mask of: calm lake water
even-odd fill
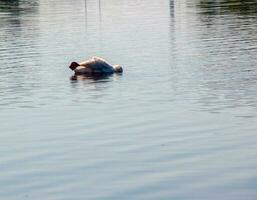
[[[214,1],[196,0],[134,0],[130,1],[120,0],[99,1],[91,0],[40,0],[36,1],[0,0],[0,164],[0,199],[9,200],[83,200],[87,199],[132,200],[171,200],[257,200],[257,194],[257,5],[257,1],[221,0]],[[73,74],[68,67],[71,61],[81,61],[95,55],[100,56],[114,64],[123,64],[124,74],[120,76],[115,75],[101,79],[86,79],[79,76],[76,81],[70,79]]]

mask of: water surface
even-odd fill
[[[254,200],[257,196],[257,132],[257,92],[257,5],[255,1],[224,0],[214,1],[200,0],[196,1],[140,0],[129,1],[119,0],[102,1],[84,0],[31,1],[19,0],[6,1],[0,0],[0,105],[1,113],[0,142],[0,197],[5,200],[34,199],[62,200],[93,199],[195,199]],[[103,57],[113,64],[123,64],[124,72],[122,76],[115,75],[98,79],[83,78],[71,79],[73,74],[67,67],[72,60],[80,61],[96,55]]]

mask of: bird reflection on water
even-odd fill
[[[114,81],[118,79],[122,76],[122,74],[118,74],[102,75],[97,75],[91,76],[83,74],[84,75],[72,75],[70,78],[70,80],[71,84],[82,83],[86,85],[91,84],[106,83]]]
[[[119,79],[122,75],[117,74],[113,74],[113,75],[98,76],[78,75],[74,75],[70,77],[70,85],[72,89],[74,98],[72,101],[76,103],[83,103],[85,102],[90,103],[90,102],[94,104],[97,103],[103,103],[106,98],[108,99],[108,95],[112,100],[112,96],[114,85],[115,80]],[[80,95],[83,94],[85,95]]]
[[[95,76],[83,75],[74,75],[70,77],[70,80],[73,81],[80,81],[93,80],[97,82],[100,81],[98,82],[103,82],[107,81],[106,82],[110,81],[110,77],[113,77],[113,75],[99,75]]]

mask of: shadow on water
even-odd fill
[[[0,12],[6,12],[13,13],[13,14],[20,11],[21,10],[20,7],[20,0],[0,0]]]
[[[18,11],[19,9],[20,1],[18,0],[8,0],[10,1],[4,0],[0,0],[0,12],[8,11],[6,12],[13,11]]]
[[[12,14],[29,14],[29,12],[35,12],[35,9],[38,5],[38,1],[19,0],[18,0],[0,0],[0,12],[4,12]]]
[[[225,14],[247,15],[257,15],[257,1],[255,0],[251,0],[247,1],[243,0],[221,0],[217,1],[209,0],[201,0],[198,5],[201,10],[201,13],[204,14],[212,15]]]
[[[34,29],[36,26],[35,19],[37,23],[37,19],[33,16],[37,15],[38,9],[38,1],[34,1],[16,0],[0,0],[0,12],[1,16],[0,25],[1,28],[0,32],[4,32],[8,34],[3,36],[6,38],[14,36],[18,36],[21,32],[25,32],[25,30],[21,31],[23,27],[29,29],[27,32],[30,31],[32,24]]]
[[[38,12],[38,1],[33,1],[33,2],[22,0],[12,0],[8,1],[0,0],[0,12],[1,16],[0,25],[0,50],[3,54],[0,54],[0,58],[3,62],[7,62],[5,68],[5,69],[22,66],[29,63],[27,61],[31,62],[32,60],[31,58],[38,55],[37,49],[35,46],[37,39],[39,30],[37,14]],[[13,59],[15,55],[15,59],[12,67],[8,60]],[[15,60],[18,60],[19,57],[22,60],[18,63],[15,63]]]

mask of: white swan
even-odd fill
[[[75,75],[79,75],[83,74],[88,75],[103,75],[117,73],[122,73],[123,71],[121,65],[113,65],[113,66],[109,64],[103,59],[99,57],[92,57],[92,58],[81,63],[73,62],[70,64],[69,68],[75,72]]]

